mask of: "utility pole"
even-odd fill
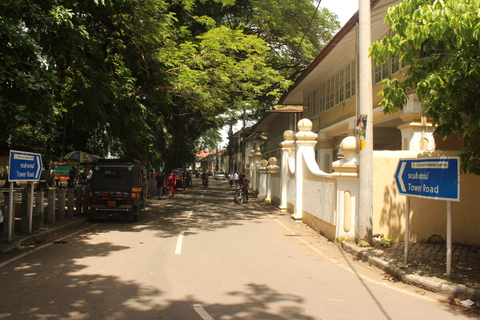
[[[231,121],[229,125],[228,137],[229,139],[228,149],[229,155],[229,160],[228,169],[230,173],[232,173],[234,172],[233,163],[233,153],[234,149],[233,142],[233,122]]]
[[[368,50],[371,44],[371,31],[370,0],[359,0],[359,88],[358,92],[359,96],[360,114],[366,115],[366,129],[365,140],[360,142],[361,149],[359,153],[360,162],[359,167],[359,216],[356,231],[357,242],[364,241],[372,244],[373,214],[373,126],[372,75],[372,68],[371,61],[368,55]]]
[[[245,142],[245,138],[246,116],[246,109],[244,104],[243,106],[243,124],[241,133],[240,137],[241,141],[241,154],[242,158],[240,164],[241,162],[241,166],[240,170],[241,172],[245,172],[245,153],[246,155],[245,149],[246,145]]]

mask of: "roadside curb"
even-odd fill
[[[37,233],[23,237],[15,241],[2,249],[1,252],[5,254],[15,249],[19,246],[23,246],[28,245],[35,242],[36,243],[44,241],[44,240],[61,232],[77,228],[88,223],[90,217],[78,217],[71,221],[68,221],[61,225],[50,228],[47,230],[41,231]]]
[[[424,277],[412,274],[408,274],[398,266],[375,256],[367,250],[361,248],[346,242],[342,242],[341,247],[343,250],[351,254],[360,260],[368,263],[380,269],[393,276],[397,279],[407,284],[410,284],[430,291],[444,295],[450,298],[469,299],[476,301],[480,301],[480,288],[471,288],[464,285],[452,283],[445,280],[436,279]]]

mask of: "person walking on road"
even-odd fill
[[[233,185],[234,177],[234,175],[231,171],[228,176],[229,177],[230,187],[234,186]]]
[[[171,171],[169,178],[168,176],[169,188],[169,194],[170,198],[173,198],[174,196],[174,194],[177,189],[176,185],[177,183],[177,179],[175,175]]]
[[[164,182],[164,176],[162,172],[157,172],[157,174],[155,178],[156,183],[157,195],[159,200],[160,200],[163,194]]]
[[[235,172],[234,175],[234,180],[236,185],[238,185],[238,181],[239,177],[238,172]]]
[[[249,182],[250,182],[245,176],[242,180],[241,186],[243,191],[245,193],[245,197],[248,203],[249,200],[248,190]]]
[[[69,176],[68,185],[69,189],[70,187],[74,187],[76,174],[76,170],[75,166],[72,165],[69,171]]]

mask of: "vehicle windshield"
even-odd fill
[[[94,171],[92,178],[91,185],[92,190],[113,191],[130,191],[132,187],[138,186],[139,182],[135,180],[136,176],[138,180],[139,175],[135,175],[134,171],[132,166],[97,166]]]

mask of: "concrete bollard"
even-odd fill
[[[3,214],[4,218],[3,225],[4,225],[3,230],[3,236],[4,238],[8,238],[9,232],[8,228],[9,224],[9,217],[10,219],[9,212],[9,199],[10,199],[9,195],[9,191],[3,192],[4,194],[4,205],[2,209]],[[11,230],[10,234],[12,235],[14,234],[15,220],[15,201],[13,201],[12,208],[12,212],[13,220],[11,224]],[[12,198],[15,199],[15,193]]]
[[[35,192],[35,205],[33,211],[33,219],[34,229],[40,228],[44,226],[44,222],[45,214],[44,216],[45,207],[44,203],[45,199],[45,195],[43,190]]]
[[[74,206],[75,194],[75,190],[74,188],[70,188],[68,189],[67,190],[67,219],[72,219],[74,216]]]
[[[56,221],[64,222],[65,220],[65,211],[66,193],[66,189],[58,189],[58,209],[56,215]]]
[[[48,195],[47,204],[48,202],[47,209],[47,223],[51,224],[55,223],[56,199],[56,188],[52,187],[50,187],[48,191]]]
[[[88,214],[89,212],[89,196],[90,188],[88,185],[83,188],[83,212],[84,214]]]
[[[76,216],[80,216],[82,211],[82,194],[83,190],[81,186],[79,184],[75,189],[75,212]]]
[[[29,212],[28,208],[29,198],[29,192],[31,186],[30,184],[23,190],[21,200],[21,211],[20,215],[21,221],[21,233],[24,234],[29,234]]]

